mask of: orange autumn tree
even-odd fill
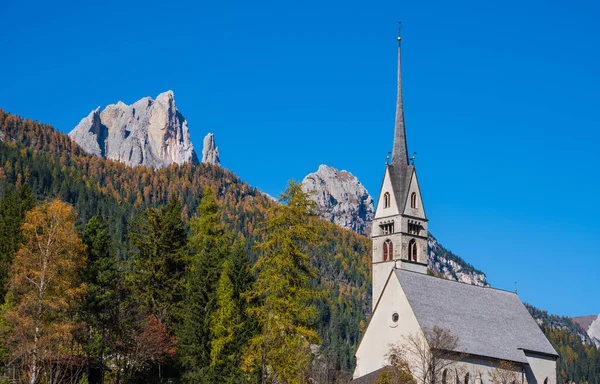
[[[82,368],[82,361],[78,355],[72,336],[78,325],[73,319],[73,311],[78,301],[86,292],[86,287],[79,277],[79,272],[85,263],[84,246],[75,229],[76,213],[70,205],[58,200],[44,203],[27,212],[22,229],[24,242],[15,256],[11,270],[4,316],[9,327],[8,346],[13,358],[20,363],[23,381],[33,384],[39,381],[60,382],[62,377],[73,374]]]

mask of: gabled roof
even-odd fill
[[[414,165],[388,165],[388,170],[390,175],[390,179],[393,189],[394,197],[400,213],[404,212],[412,177],[414,170]]]
[[[524,351],[557,357],[558,355],[539,327],[517,295],[512,292],[451,281],[405,270],[395,270],[394,272],[422,329],[430,329],[436,326],[447,329],[460,340],[457,351],[474,355],[523,363],[528,363]]]

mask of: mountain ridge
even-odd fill
[[[190,132],[186,120],[176,107],[174,93],[170,90],[159,94],[154,100],[150,97],[145,97],[129,105],[119,101],[115,104],[111,104],[102,109],[98,107],[80,121],[76,127],[69,132],[69,137],[79,144],[86,152],[104,158],[119,161],[131,166],[142,165],[158,168],[166,166],[172,163],[182,164],[186,162],[198,163],[198,158],[190,138]]]

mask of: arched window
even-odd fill
[[[444,369],[444,370],[442,374],[442,384],[447,384],[447,369]]]
[[[386,208],[390,207],[390,196],[389,192],[385,192],[384,195],[384,208]]]
[[[392,260],[393,258],[393,245],[391,241],[392,240],[387,239],[384,241],[383,248],[383,260],[385,261]]]
[[[417,197],[416,192],[413,192],[411,195],[411,208],[417,208]]]
[[[544,384],[548,384],[548,377],[546,377],[544,381]]]
[[[408,260],[411,261],[417,261],[417,244],[414,238],[409,241],[408,250]]]
[[[465,375],[464,384],[469,384],[470,376],[470,374],[468,373]]]

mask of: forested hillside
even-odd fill
[[[57,198],[72,205],[77,213],[76,225],[81,232],[91,218],[98,215],[107,220],[113,246],[122,260],[127,260],[130,245],[130,230],[132,223],[146,208],[161,206],[174,199],[180,200],[182,220],[186,221],[193,217],[206,187],[214,191],[222,210],[221,219],[229,231],[245,238],[250,260],[254,262],[257,256],[252,247],[260,237],[255,229],[264,221],[266,210],[276,204],[256,189],[249,186],[228,170],[209,165],[173,165],[157,170],[141,166],[132,168],[119,163],[88,155],[65,135],[55,130],[50,126],[12,115],[0,110],[0,198],[15,201],[17,192],[28,186],[36,202]],[[366,320],[370,298],[370,241],[364,237],[323,221],[326,231],[325,240],[312,252],[311,261],[319,272],[312,284],[325,289],[326,294],[316,302],[319,314],[318,329],[322,339],[317,369],[330,378],[353,370],[353,351],[361,336],[361,326]],[[0,256],[5,264],[12,256],[13,248]],[[5,222],[22,216],[12,216],[5,210]],[[0,231],[0,236],[11,236],[11,231]]]
[[[600,352],[581,327],[570,318],[565,316],[552,315],[529,304],[525,304],[528,310],[536,320],[560,356],[557,366],[558,378],[559,382],[566,382],[600,384]]]

